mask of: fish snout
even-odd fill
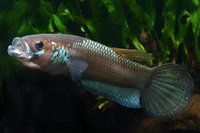
[[[31,59],[33,55],[33,54],[30,50],[30,48],[28,44],[26,43],[24,39],[17,37],[13,39],[12,44],[8,46],[8,50],[7,50],[9,55],[16,58],[20,58]]]
[[[10,44],[7,51],[10,56],[15,57],[19,56],[21,54],[18,49],[17,49],[11,45]]]

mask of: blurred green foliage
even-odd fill
[[[148,50],[148,47],[156,47],[157,59],[159,64],[175,61],[181,64],[186,62],[191,63],[193,59],[197,62],[200,61],[200,48],[199,44],[200,20],[200,4],[199,0],[166,0],[162,1],[150,0],[54,0],[22,0],[13,3],[7,8],[3,8],[3,10],[0,14],[0,31],[3,33],[2,38],[11,32],[18,36],[23,36],[28,34],[51,33],[73,34],[89,38],[109,46],[129,48],[134,48],[155,54],[150,50]],[[143,33],[147,33],[147,38],[143,37],[148,42],[148,46],[140,41],[141,35]],[[152,41],[157,44],[154,46],[152,45]]]
[[[2,0],[0,11],[0,49],[2,50],[0,53],[0,68],[2,68],[0,76],[0,87],[2,75],[6,76],[13,72],[11,71],[16,71],[16,67],[21,68],[16,60],[12,58],[8,58],[7,55],[6,50],[12,39],[16,36],[22,36],[30,34],[47,33],[70,34],[78,35],[84,37],[86,37],[106,45],[113,47],[130,48],[135,48],[152,54],[158,59],[153,63],[158,64],[162,64],[168,62],[175,62],[181,64],[188,64],[192,66],[199,64],[200,58],[200,0],[18,0]],[[103,109],[108,105],[109,105],[107,101],[100,101],[97,105],[99,109]],[[7,67],[7,71],[2,69]]]

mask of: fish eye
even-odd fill
[[[43,49],[44,45],[44,44],[41,40],[40,42],[35,44],[36,49],[39,50]]]

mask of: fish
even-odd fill
[[[54,75],[59,74],[69,74],[73,82],[82,85],[87,90],[104,97],[123,106],[131,108],[142,108],[149,116],[164,119],[169,119],[180,114],[188,104],[193,96],[193,88],[194,86],[193,81],[190,75],[183,66],[176,64],[168,63],[153,67],[148,67],[140,64],[140,61],[146,61],[155,59],[150,55],[141,51],[133,49],[127,49],[110,47],[83,37],[66,34],[35,34],[33,35],[29,35],[22,37],[15,37],[12,42],[12,44],[8,46],[8,54],[12,57],[16,58],[23,65],[33,69],[37,69]]]

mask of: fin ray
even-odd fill
[[[113,48],[111,49],[125,58],[132,60],[139,61],[145,61],[154,60],[155,58],[148,54],[142,51],[133,49],[127,49],[117,48]]]
[[[132,108],[141,108],[140,101],[139,97],[140,95],[139,91],[137,89],[127,88],[111,85],[104,83],[102,83],[90,80],[86,80],[82,79],[81,82],[82,84],[87,90],[102,96],[108,99],[116,102],[124,106]]]
[[[82,74],[86,69],[88,66],[87,62],[86,62],[82,60],[79,60],[73,59],[69,61],[68,60],[67,65],[68,69],[74,83],[75,82],[76,82],[80,80],[82,76]]]
[[[187,105],[192,97],[193,83],[192,79],[185,69],[182,66],[170,63],[169,64],[165,64],[154,68],[152,69],[153,71],[151,77],[147,81],[145,84],[144,88],[141,92],[141,104],[145,111],[151,116],[159,118],[170,118],[176,115],[182,111]]]

